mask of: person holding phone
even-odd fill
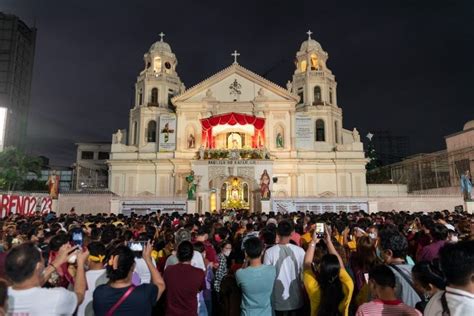
[[[328,226],[324,225],[324,241],[320,237],[321,230],[315,230],[312,241],[309,245],[304,258],[304,266],[303,279],[304,285],[310,299],[311,311],[311,316],[322,315],[348,315],[349,311],[349,306],[354,288],[353,282],[346,270],[342,259],[336,250],[333,243],[331,235],[331,230]],[[322,258],[317,271],[313,271],[313,263],[315,248],[319,242],[324,242],[328,250],[328,254],[324,255]]]
[[[152,246],[149,241],[144,247],[142,256],[146,263],[151,275],[152,284],[142,284],[135,287],[132,283],[132,276],[135,264],[135,256],[132,250],[126,246],[119,246],[112,251],[107,266],[107,276],[110,280],[108,284],[101,285],[97,287],[93,294],[93,307],[95,316],[128,315],[151,315],[153,307],[165,290],[165,283],[160,273],[153,264],[151,254]]]

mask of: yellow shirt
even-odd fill
[[[310,299],[311,311],[311,316],[316,316],[318,311],[320,302],[321,294],[319,284],[312,270],[307,268],[303,273],[303,279],[304,285]],[[353,292],[354,288],[353,282],[351,278],[345,269],[340,269],[339,277],[342,284],[342,288],[344,296],[343,300],[340,303],[338,308],[341,314],[345,316],[348,316],[349,307]]]

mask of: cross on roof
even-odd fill
[[[237,61],[238,56],[240,56],[240,53],[236,52],[238,51],[236,50],[233,51],[235,52],[230,55],[234,57],[234,64],[235,64],[239,63]]]
[[[307,30],[309,31],[305,33],[308,34],[308,40],[312,39],[311,38],[311,34],[312,34],[314,33],[310,31],[312,30]]]
[[[163,42],[163,38],[165,35],[162,31],[159,35],[160,37],[160,41]]]

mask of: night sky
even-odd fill
[[[207,1],[83,0],[79,1],[49,0],[0,0],[0,11],[17,15],[30,25],[35,23],[38,30],[29,122],[29,151],[49,157],[52,164],[69,165],[75,160],[75,142],[110,141],[112,133],[119,128],[128,128],[128,116],[136,77],[143,66],[143,55],[163,31],[178,60],[177,72],[187,88],[232,64],[231,53],[236,48],[241,54],[238,63],[260,75],[267,73],[267,78],[284,87],[294,70],[293,60],[309,28],[314,32],[313,36],[329,54],[328,65],[335,75],[338,83],[338,102],[344,113],[344,127],[351,130],[355,125],[363,135],[372,130],[389,130],[398,135],[409,135],[412,153],[429,152],[445,148],[444,136],[461,130],[466,121],[474,119],[473,85],[474,67],[474,0],[352,1],[264,1],[260,0],[244,1]]]

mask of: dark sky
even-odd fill
[[[275,1],[207,1],[83,0],[0,0],[0,11],[18,15],[30,25],[35,21],[38,29],[29,125],[30,149],[35,153],[48,156],[54,164],[70,164],[75,160],[74,143],[84,141],[110,141],[112,133],[119,128],[127,128],[133,85],[143,65],[143,56],[162,30],[178,59],[178,73],[188,88],[232,63],[231,52],[236,48],[241,54],[238,63],[260,75],[277,65],[268,75],[269,79],[283,86],[293,73],[293,60],[309,28],[314,32],[313,36],[329,54],[328,64],[338,80],[338,102],[344,112],[344,127],[350,129],[357,126],[363,135],[370,130],[389,130],[396,134],[409,135],[412,152],[429,152],[444,148],[444,136],[459,131],[466,121],[474,119],[473,85],[474,67],[474,0],[352,1],[299,1],[295,0]]]

